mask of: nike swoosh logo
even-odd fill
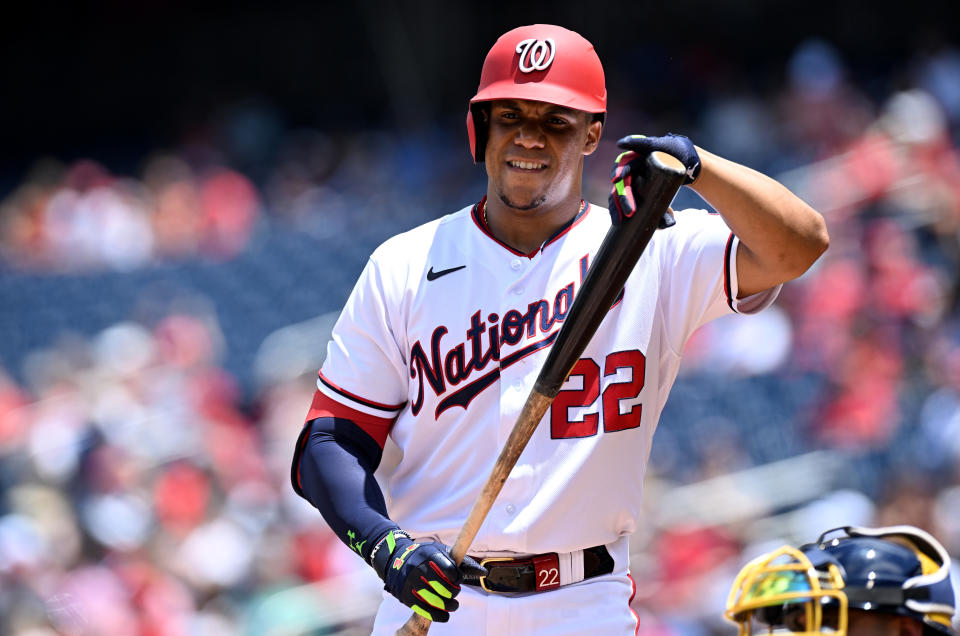
[[[428,271],[426,277],[428,281],[432,281],[443,276],[453,272],[457,271],[466,267],[466,265],[461,265],[463,266],[454,267],[434,272],[432,266]]]

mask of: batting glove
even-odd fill
[[[455,598],[459,593],[461,580],[477,579],[487,574],[487,570],[469,556],[465,556],[459,568],[449,556],[450,547],[438,542],[416,543],[400,530],[389,532],[375,547],[371,556],[372,565],[385,584],[384,589],[424,618],[437,622],[448,622],[450,614],[460,606]]]
[[[642,135],[629,135],[620,139],[616,144],[622,149],[636,152],[644,156],[655,151],[661,151],[673,156],[682,162],[686,170],[685,184],[693,183],[700,174],[701,164],[699,156],[694,145],[688,137],[668,132],[667,136],[657,137],[650,137]]]
[[[614,226],[618,225],[626,218],[632,217],[638,207],[638,193],[642,191],[641,187],[645,166],[646,158],[649,153],[640,153],[633,151],[625,151],[618,156],[611,174],[612,189],[608,198],[608,208]],[[675,220],[668,208],[658,223],[658,228],[664,229],[675,224]]]

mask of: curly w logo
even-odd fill
[[[516,48],[516,53],[520,55],[518,66],[520,71],[524,73],[528,73],[545,70],[549,67],[554,59],[556,50],[554,39],[550,38],[539,40],[531,38],[521,41]]]

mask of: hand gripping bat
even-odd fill
[[[550,351],[546,361],[488,478],[450,552],[451,559],[458,564],[462,561],[505,482],[539,423],[616,298],[656,230],[670,203],[685,179],[685,168],[679,160],[665,153],[653,152],[647,158],[639,189],[634,186],[637,203],[637,211],[609,229]],[[430,621],[414,613],[397,632],[395,636],[425,636],[429,630]]]

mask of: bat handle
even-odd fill
[[[395,636],[426,636],[432,622],[418,614],[413,613],[407,621],[395,632]],[[450,552],[451,559],[458,565],[462,562],[470,543],[475,535],[476,532],[469,520],[464,529],[462,529]]]
[[[493,503],[538,424],[556,396],[556,391],[545,393],[536,385],[531,391],[511,432],[483,488],[450,550],[450,557],[459,566],[462,562],[473,540],[476,536]],[[400,629],[395,632],[395,636],[425,636],[430,628],[431,621],[417,614],[413,614]]]
[[[395,636],[425,636],[430,628],[431,621],[415,613],[395,632]]]

